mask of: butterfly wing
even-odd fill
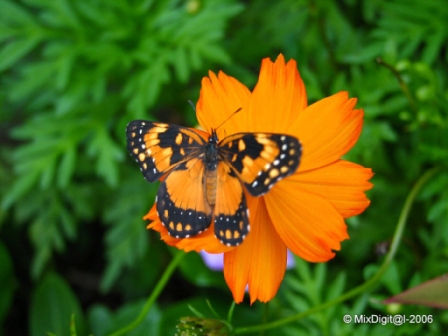
[[[232,169],[238,177],[245,185],[248,191],[255,196],[259,196],[264,194],[277,182],[283,178],[290,175],[295,172],[299,164],[301,155],[301,145],[298,139],[292,136],[280,134],[268,133],[238,133],[222,139],[219,144],[219,153],[222,160],[231,166]]]
[[[186,161],[201,154],[205,140],[197,133],[193,129],[170,124],[140,120],[136,120],[129,123],[126,130],[128,149],[131,154],[138,163],[143,174],[146,179],[151,182],[158,180],[161,176],[181,163]]]
[[[220,160],[217,169],[216,200],[214,210],[214,227],[215,235],[224,245],[233,246],[239,245],[244,239],[250,230],[249,221],[249,212],[247,207],[242,184],[228,164]]]
[[[157,196],[157,209],[159,217],[171,236],[178,238],[185,238],[196,235],[210,226],[212,218],[212,209],[206,200],[204,186],[204,179],[205,167],[201,158],[193,158],[180,164],[170,172],[166,179],[160,185]]]

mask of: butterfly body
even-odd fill
[[[161,221],[171,235],[178,238],[184,238],[197,235],[208,228],[213,223],[215,236],[225,245],[234,246],[241,243],[250,230],[249,218],[244,189],[254,196],[264,195],[277,181],[291,174],[297,169],[301,154],[301,143],[294,137],[288,135],[271,133],[239,133],[228,136],[220,140],[215,130],[206,138],[196,130],[176,125],[137,120],[128,124],[127,131],[128,149],[138,163],[143,174],[148,181],[152,182],[164,177],[157,194],[157,211]]]

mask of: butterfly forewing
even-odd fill
[[[220,155],[223,161],[227,162],[232,168],[251,194],[255,196],[259,196],[264,194],[277,182],[283,178],[290,175],[295,172],[299,164],[301,155],[301,144],[295,137],[281,134],[265,133],[238,133],[225,138],[219,143]]]
[[[201,154],[205,140],[192,129],[164,123],[136,120],[129,123],[126,130],[127,137],[128,149],[131,154],[138,163],[143,174],[146,179],[151,182],[158,180],[161,176],[175,167],[179,164],[188,160]]]

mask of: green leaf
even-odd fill
[[[89,309],[88,314],[88,321],[94,335],[98,336],[107,335],[108,331],[112,329],[113,314],[107,307],[100,305],[95,305]]]
[[[108,133],[108,130],[103,127],[96,131],[95,135],[89,146],[88,151],[89,155],[96,158],[96,173],[100,176],[104,178],[108,185],[113,187],[117,185],[118,181],[118,161],[122,160],[124,156],[123,148],[116,144]]]
[[[387,288],[390,293],[396,293],[401,291],[402,289],[400,273],[397,267],[397,263],[393,260],[390,265],[384,274],[380,282]],[[364,267],[364,278],[367,279],[373,276],[378,270],[378,265],[371,264]]]
[[[147,240],[147,234],[144,221],[140,219],[137,215],[136,218],[130,221],[115,222],[115,225],[107,232],[106,239],[108,247],[107,251],[109,262],[101,283],[101,291],[108,291],[114,282],[120,274],[120,272],[124,266],[132,266],[146,251],[148,243]],[[111,212],[116,212],[111,210]]]
[[[2,200],[1,206],[4,210],[8,208],[16,201],[28,191],[29,191],[36,182],[39,176],[39,171],[32,171],[25,175],[22,175],[18,178],[15,181],[12,185],[10,190],[6,194]]]
[[[73,147],[69,147],[65,152],[62,157],[61,161],[59,165],[57,180],[58,186],[62,188],[66,188],[70,181],[75,169],[76,157],[76,151]]]
[[[144,183],[144,180],[139,171],[133,175],[129,174],[125,184],[121,186],[117,193],[107,203],[109,205],[105,212],[104,217],[105,222],[110,226],[105,237],[107,248],[107,255],[108,263],[101,284],[101,290],[105,291],[109,290],[125,266],[129,267],[136,264],[137,260],[143,256],[147,250],[148,246],[148,232],[145,227],[146,223],[141,218],[151,205],[148,196],[155,196],[157,185],[153,184],[149,185]]]
[[[14,2],[16,1],[0,0],[0,6],[2,10],[0,12],[0,18],[5,21],[9,23],[14,23],[22,25],[30,25],[34,23],[34,19],[33,16],[19,5]]]
[[[182,48],[178,48],[174,54],[173,55],[173,61],[177,76],[180,82],[185,83],[187,80],[189,76],[189,71],[187,59],[186,50]]]
[[[335,279],[333,279],[328,289],[327,300],[331,300],[334,299],[343,293],[344,287],[345,287],[346,279],[347,278],[345,273],[341,273],[337,275]]]
[[[423,61],[429,64],[432,64],[436,59],[440,51],[440,49],[447,40],[447,35],[446,37],[447,32],[439,31],[438,32],[430,36],[428,36],[428,43],[425,49],[424,50],[422,57]]]
[[[84,318],[79,301],[67,283],[62,277],[55,273],[48,273],[40,282],[32,296],[30,312],[30,332],[31,336],[41,336],[51,332],[59,336],[70,335],[70,323],[72,314],[74,314],[78,333],[81,335],[85,335]]]
[[[28,53],[40,42],[41,38],[31,38],[29,39],[18,39],[13,41],[6,45],[0,52],[0,72],[7,69],[14,65],[17,61]]]

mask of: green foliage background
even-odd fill
[[[396,260],[373,292],[266,334],[303,335],[393,335],[446,334],[448,315],[445,311],[417,306],[383,305],[380,300],[448,271],[448,88],[447,79],[448,7],[445,0],[338,1],[286,0],[277,1],[147,0],[0,0],[0,280],[0,335],[42,335],[46,332],[67,336],[72,313],[78,334],[106,335],[133,320],[174,252],[161,243],[157,234],[147,231],[141,217],[151,206],[158,186],[147,184],[126,152],[124,129],[129,120],[142,118],[195,126],[195,116],[187,100],[197,101],[202,76],[209,70],[223,70],[251,87],[256,81],[261,58],[282,54],[297,60],[310,103],[343,89],[359,99],[358,104],[366,113],[362,137],[347,158],[375,170],[374,189],[368,193],[373,203],[364,214],[348,221],[350,237],[334,260],[326,264],[312,265],[297,260],[296,267],[288,272],[277,297],[269,304],[237,305],[234,325],[245,325],[282,317],[301,311],[358,285],[372,274],[382,260],[381,248],[388,247],[403,202],[414,181],[429,167],[445,167],[425,188],[413,210]],[[204,298],[208,298],[216,311],[224,316],[232,300],[221,275],[206,268],[198,255],[190,254],[145,320],[131,335],[171,335],[178,317],[192,315],[189,306],[209,317],[212,313]],[[343,314],[434,314],[434,322],[429,325],[359,325],[342,323]]]

